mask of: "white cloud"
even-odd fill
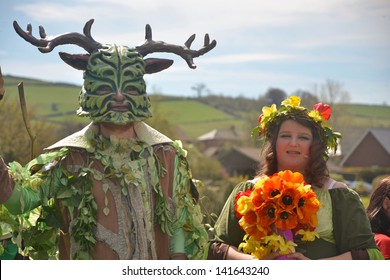
[[[286,91],[295,90],[308,84],[321,83],[328,77],[337,80],[348,81],[346,89],[353,89],[356,93],[361,88],[369,89],[364,84],[385,83],[381,81],[390,75],[390,70],[387,63],[390,59],[390,0],[330,0],[324,1],[302,0],[223,0],[141,0],[66,0],[46,1],[20,0],[13,4],[16,18],[23,28],[30,21],[33,25],[33,33],[38,37],[38,25],[43,25],[49,36],[67,32],[81,32],[85,22],[92,17],[96,20],[92,28],[92,36],[98,41],[104,43],[113,42],[130,46],[138,45],[144,38],[144,29],[146,22],[152,25],[153,39],[182,45],[191,34],[196,33],[193,49],[202,46],[204,33],[209,33],[211,39],[217,39],[217,47],[209,53],[193,61],[199,66],[195,71],[191,70],[181,58],[174,56],[175,64],[169,70],[147,77],[168,91],[177,91],[179,87],[188,90],[189,86],[204,80],[215,92],[259,92],[259,88],[274,86],[286,87]],[[0,51],[2,69],[15,74],[32,74],[55,80],[71,80],[81,84],[82,80],[80,72],[70,69],[54,54],[38,60],[48,64],[43,68],[41,63],[29,62],[28,53],[36,58],[39,54],[24,42],[13,43],[14,33],[9,36],[0,30],[2,36],[8,38]],[[18,56],[24,56],[26,60],[23,65],[18,62],[9,62],[4,59],[15,53],[12,46],[18,46]],[[378,94],[389,93],[389,86],[382,86],[377,89]],[[70,46],[60,46],[64,50]],[[159,57],[160,53],[151,56]]]
[[[250,62],[271,61],[285,61],[298,60],[299,58],[291,55],[285,54],[272,54],[250,53],[241,53],[239,54],[228,55],[213,57],[206,57],[204,58],[202,63],[212,64],[216,63],[217,64],[228,64],[232,63],[237,64]]]

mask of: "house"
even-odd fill
[[[242,138],[233,126],[228,129],[215,129],[205,134],[198,137],[196,142],[199,149],[204,154],[210,157],[217,159],[221,164],[226,173],[230,176],[241,176],[254,177],[258,169],[260,162],[260,148],[245,147],[241,147]]]
[[[231,176],[245,176],[249,178],[254,178],[258,170],[260,163],[260,149],[256,148],[244,147],[233,146],[226,149],[221,149],[213,156],[218,159],[218,160],[227,173]]]
[[[347,154],[344,155],[340,163],[340,166],[345,167],[364,167],[368,168],[373,167],[390,167],[390,129],[382,128],[370,128],[361,136],[349,150]]]
[[[233,126],[228,129],[215,129],[203,135],[199,136],[196,140],[197,145],[200,150],[204,151],[211,147],[221,147],[225,145],[225,144],[234,145],[240,145],[241,141],[241,138],[239,134],[236,130],[234,126]]]

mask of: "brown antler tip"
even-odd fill
[[[147,40],[151,40],[152,38],[152,30],[150,25],[148,24],[146,24],[145,29],[145,39]]]
[[[18,31],[21,31],[22,29],[19,24],[18,24],[16,20],[13,21],[13,26],[16,32],[19,33]]]

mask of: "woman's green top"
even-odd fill
[[[311,259],[319,259],[333,257],[349,251],[363,249],[367,250],[368,255],[370,259],[384,259],[376,245],[372,231],[363,205],[358,194],[353,190],[349,188],[337,188],[323,189],[313,188],[321,205],[318,214],[318,225],[315,231],[318,233],[320,237],[311,242],[304,242],[297,238],[293,241],[298,245],[296,250],[303,253],[307,257]],[[245,233],[239,226],[234,208],[236,195],[239,191],[243,191],[253,188],[253,181],[246,181],[238,184],[233,190],[221,212],[215,226],[215,236],[214,241],[228,244],[237,247],[243,240]]]

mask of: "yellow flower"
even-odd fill
[[[308,113],[308,114],[314,121],[318,122],[322,122],[323,120],[323,118],[319,111],[313,110]]]
[[[306,230],[301,229],[294,234],[296,235],[302,235],[301,241],[313,241],[316,239],[314,238],[319,238],[319,236],[317,232]]]
[[[264,182],[270,179],[269,178],[268,176],[263,176],[261,177],[257,180],[257,181],[254,186],[254,189],[259,188],[263,188]]]
[[[288,240],[287,242],[284,238],[283,241],[280,243],[279,252],[282,256],[283,255],[296,252],[295,251],[295,247],[298,245],[294,243],[295,242]]]
[[[246,196],[241,196],[237,201],[237,208],[236,210],[239,214],[244,215],[248,212],[253,210],[254,208],[251,197]]]
[[[283,100],[281,104],[284,106],[289,107],[299,107],[300,105],[301,100],[300,97],[296,96],[292,96],[288,98],[284,100]]]
[[[238,249],[243,251],[245,253],[251,253],[255,251],[256,251],[257,248],[261,247],[261,243],[254,238],[253,239],[250,235],[246,234],[244,237],[245,242],[240,243]]]
[[[272,104],[271,107],[265,106],[262,108],[263,115],[261,123],[262,121],[262,124],[264,120],[273,113],[278,111],[277,110],[277,109],[275,104]]]
[[[257,259],[262,259],[271,253],[270,247],[266,246],[261,242],[263,241],[259,241],[254,237],[248,234],[246,235],[245,235],[243,239],[245,242],[240,243],[238,249],[244,252],[245,253],[250,254]]]
[[[254,251],[251,255],[257,259],[262,259],[264,258],[272,252],[270,251],[269,247],[258,247],[256,251]]]
[[[279,248],[280,241],[281,242],[282,242],[284,238],[283,237],[279,235],[274,233],[274,234],[266,236],[264,239],[265,243],[267,243],[269,247]]]
[[[263,239],[272,252],[278,252],[282,255],[283,255],[295,252],[295,246],[298,246],[292,241],[288,241],[283,237],[277,234],[274,234],[267,236]]]
[[[340,133],[333,131],[332,127],[325,124],[330,118],[332,110],[328,104],[319,103],[314,105],[312,111],[300,105],[301,101],[301,98],[297,96],[292,96],[287,98],[281,102],[281,107],[277,110],[275,103],[270,107],[264,106],[258,120],[258,124],[252,131],[252,136],[257,138],[259,135],[265,141],[269,140],[270,135],[273,124],[280,124],[285,115],[307,116],[317,123],[321,125],[321,129],[326,133],[321,134],[322,140],[327,144],[328,148],[336,151],[338,143],[337,144],[337,139],[341,138]],[[328,154],[324,152],[323,156],[328,159]]]

